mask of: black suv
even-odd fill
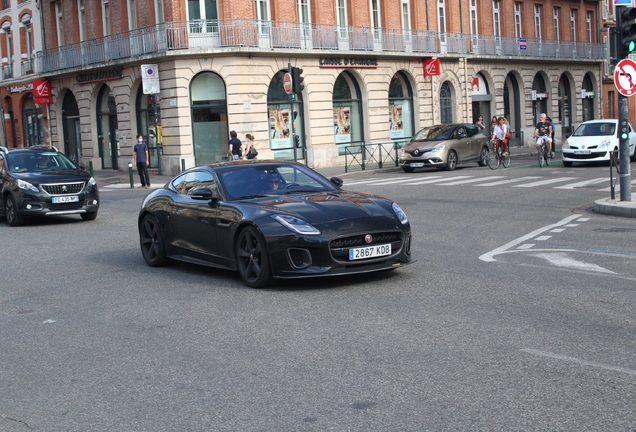
[[[53,146],[37,146],[9,149],[0,146],[0,213],[4,214],[10,226],[17,226],[23,223],[25,217],[38,216],[80,214],[83,220],[95,220],[99,207],[99,192],[95,181],[85,169],[76,165]]]

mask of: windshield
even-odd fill
[[[572,136],[582,137],[583,136],[614,136],[616,131],[616,123],[612,122],[597,122],[593,123],[581,124],[575,131]]]
[[[13,151],[8,155],[9,169],[12,172],[37,172],[50,171],[73,170],[77,169],[76,165],[71,162],[64,154],[53,151],[47,152],[24,150],[26,151]]]
[[[221,168],[217,171],[220,183],[228,196],[228,200],[234,200],[263,195],[309,192],[320,192],[338,190],[333,184],[319,174],[306,167],[286,164],[261,164],[257,165],[239,166],[234,165],[230,167]]]
[[[433,141],[446,140],[450,139],[455,127],[450,125],[438,125],[425,128],[421,130],[414,136],[412,140],[423,141]]]

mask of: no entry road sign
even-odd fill
[[[614,72],[614,80],[616,88],[621,95],[627,96],[631,96],[636,93],[636,63],[630,59],[622,59],[617,65]]]

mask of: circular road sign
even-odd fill
[[[283,83],[285,92],[288,94],[291,94],[292,92],[292,77],[290,73],[285,73]]]
[[[636,93],[636,62],[630,59],[624,59],[619,61],[614,72],[614,79],[615,85],[619,93],[624,96],[631,96]]]

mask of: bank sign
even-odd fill
[[[34,102],[37,104],[48,104],[52,103],[51,85],[50,81],[43,79],[38,80],[34,80],[33,82]]]

